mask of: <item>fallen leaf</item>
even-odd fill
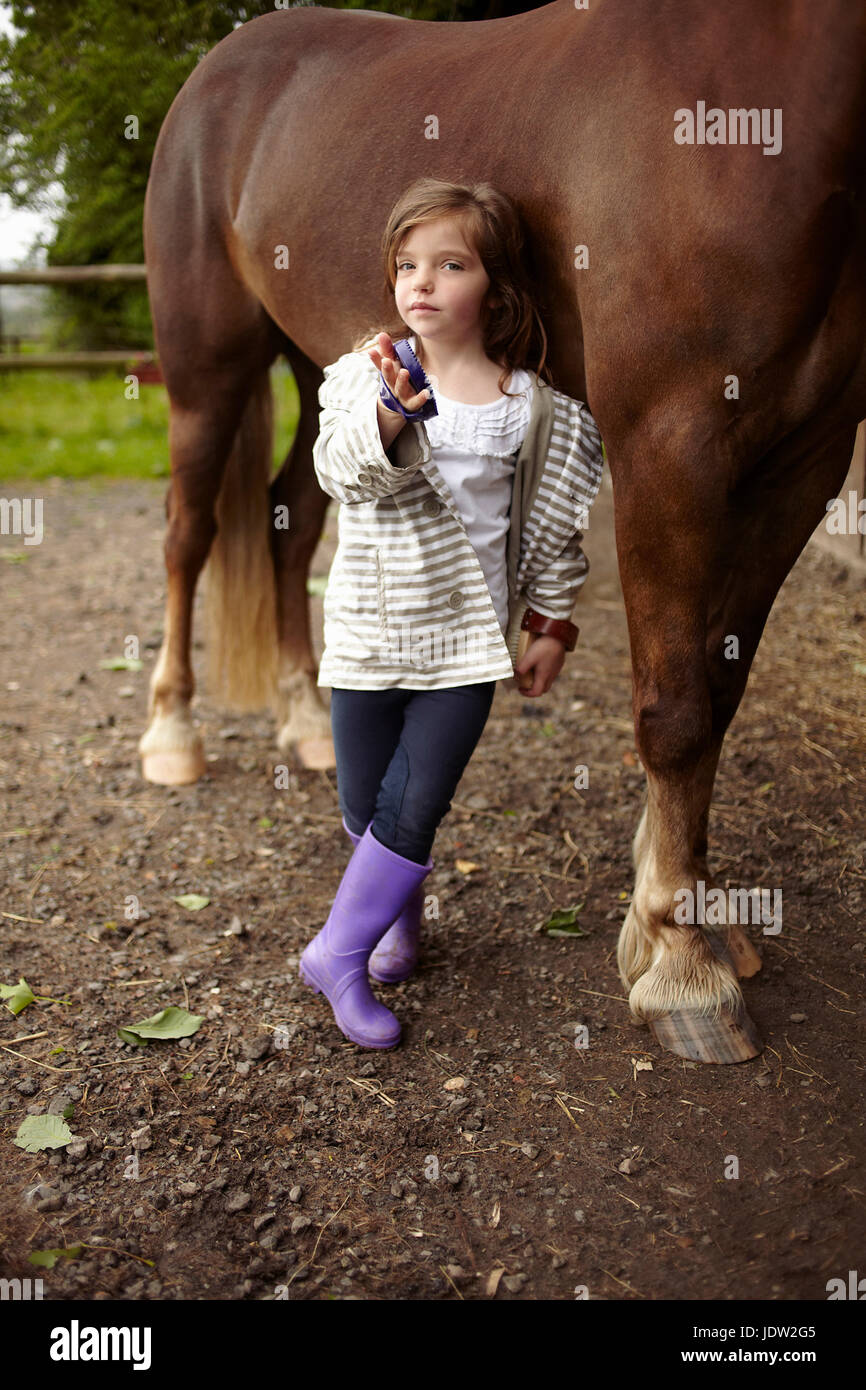
[[[500,1281],[505,1272],[505,1267],[498,1267],[491,1271],[486,1284],[486,1293],[490,1298],[495,1297]]]
[[[75,1259],[81,1255],[83,1247],[78,1245],[67,1248],[57,1248],[46,1250],[32,1251],[28,1257],[28,1261],[35,1266],[53,1269],[58,1258]]]
[[[6,1003],[6,1007],[16,1016],[29,1004],[35,1001],[35,996],[24,978],[20,976],[18,984],[14,986],[0,985],[0,996]]]
[[[542,932],[554,937],[583,937],[589,934],[582,931],[577,921],[577,915],[584,905],[583,901],[581,903],[567,908],[555,910],[545,924],[541,927]]]
[[[174,1006],[169,1006],[158,1013],[134,1025],[118,1028],[118,1035],[124,1042],[139,1045],[146,1045],[148,1039],[173,1039],[188,1036],[197,1032],[205,1016],[194,1015],[185,1009]]]
[[[99,661],[100,669],[134,671],[138,671],[142,669],[143,665],[143,660],[135,658],[118,657]]]
[[[48,1148],[54,1149],[64,1147],[71,1142],[73,1135],[62,1117],[54,1114],[28,1115],[20,1126],[12,1143],[30,1153],[35,1153]]]
[[[456,864],[457,869],[462,873],[468,875],[482,867],[478,864],[467,860],[457,859]]]

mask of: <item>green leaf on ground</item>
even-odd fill
[[[35,1266],[49,1269],[53,1269],[59,1258],[74,1259],[81,1255],[83,1247],[79,1245],[66,1248],[57,1248],[48,1250],[34,1251],[28,1256],[28,1261]]]
[[[211,900],[207,897],[195,894],[186,894],[171,899],[183,907],[191,911],[196,911],[208,906]]]
[[[546,934],[556,937],[585,937],[589,934],[582,931],[577,921],[577,915],[584,905],[583,902],[565,909],[555,910],[541,929]]]
[[[72,1139],[73,1135],[65,1121],[61,1116],[54,1114],[28,1115],[19,1128],[13,1143],[29,1153],[36,1153],[44,1149],[65,1147]]]
[[[116,670],[125,670],[138,671],[142,669],[143,665],[143,660],[135,658],[119,657],[101,660],[98,664],[101,669]]]
[[[197,1032],[205,1016],[194,1015],[182,1007],[170,1006],[155,1015],[136,1024],[118,1028],[118,1035],[124,1042],[136,1045],[146,1045],[149,1039],[165,1040],[189,1036]]]
[[[18,985],[12,986],[0,984],[0,998],[4,999],[7,1007],[14,1015],[18,1015],[27,1005],[35,1001],[35,996],[23,977],[20,977]]]

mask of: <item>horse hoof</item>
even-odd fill
[[[723,960],[739,978],[750,978],[762,968],[762,959],[746,935],[738,926],[733,925],[728,928],[727,936],[725,928],[705,933],[708,941],[718,959]]]
[[[145,780],[162,785],[182,785],[196,782],[206,772],[206,763],[203,749],[194,747],[161,752],[142,753],[142,774]]]
[[[731,1064],[755,1058],[763,1051],[764,1045],[751,1018],[744,1008],[737,1016],[724,1007],[720,1016],[715,1019],[689,1011],[676,1011],[649,1021],[650,1031],[662,1047],[675,1054],[700,1063]]]
[[[336,767],[336,759],[333,741],[330,737],[318,737],[298,740],[295,745],[295,750],[297,758],[304,767],[315,770],[326,770]]]

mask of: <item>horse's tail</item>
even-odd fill
[[[215,509],[217,531],[207,561],[205,607],[208,692],[215,701],[240,712],[257,710],[274,704],[277,680],[277,608],[272,543],[273,525],[269,497],[273,436],[273,402],[269,370],[264,370],[256,380],[239,425],[226,466]]]

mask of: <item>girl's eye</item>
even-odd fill
[[[414,267],[414,263],[410,261],[402,261],[397,263],[396,268],[398,272],[407,267]],[[453,267],[459,270],[464,269],[461,263],[454,261],[450,261],[443,264],[449,267]]]

